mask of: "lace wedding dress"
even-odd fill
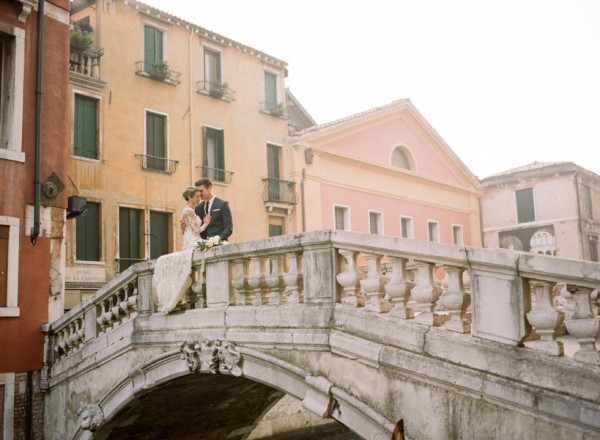
[[[183,236],[183,243],[182,250],[195,249],[198,241],[201,239],[200,234],[206,227],[202,225],[202,221],[195,213],[193,209],[189,207],[185,207],[182,211],[182,218],[185,225]]]

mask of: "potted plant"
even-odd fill
[[[217,98],[221,99],[228,89],[228,84],[225,82],[222,83],[219,81],[213,83],[209,83],[209,95],[216,98]]]
[[[70,47],[72,51],[77,52],[83,52],[89,48],[93,43],[93,39],[91,35],[93,29],[90,24],[86,21],[80,21],[78,22],[74,22],[72,28],[70,32]]]
[[[269,106],[268,110],[270,114],[277,117],[281,117],[284,113],[284,106],[282,102],[277,102],[279,103],[271,103]]]
[[[152,64],[148,73],[153,79],[164,80],[168,79],[170,74],[170,70],[167,62],[163,60],[159,60]]]

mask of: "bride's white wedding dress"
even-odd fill
[[[201,240],[200,233],[206,229],[207,225],[203,225],[201,220],[189,206],[182,209],[182,218],[185,226],[183,236],[183,241],[182,252],[176,252],[159,257],[155,265],[155,269],[152,281],[153,288],[153,292],[158,311],[163,314],[167,314],[177,307],[180,302],[185,302],[187,292],[192,283],[191,270],[193,251],[196,247],[199,240]]]
[[[188,207],[184,207],[182,211],[182,216],[185,226],[183,237],[183,243],[182,250],[195,249],[199,240],[201,240],[200,233],[206,229],[207,225],[202,225],[202,220],[197,216],[192,208]]]

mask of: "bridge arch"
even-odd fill
[[[241,377],[235,377],[229,374],[221,374],[199,373],[191,371],[182,356],[180,350],[173,350],[156,357],[132,369],[101,398],[96,403],[101,408],[105,422],[93,433],[78,426],[73,440],[107,439],[116,425],[115,421],[120,417],[120,423],[135,423],[135,420],[128,420],[127,409],[139,399],[150,394],[156,390],[163,389],[175,383],[179,383],[179,388],[192,384],[206,384],[212,381],[218,382],[215,386],[234,386],[242,384],[238,389],[240,393],[249,393],[256,398],[263,397],[263,405],[258,405],[255,409],[254,415],[261,416],[286,393],[302,401],[302,406],[319,417],[334,419],[362,437],[376,440],[390,438],[394,425],[366,404],[355,398],[343,390],[334,386],[327,378],[320,376],[312,376],[308,371],[268,354],[249,348],[241,348],[243,360]]]

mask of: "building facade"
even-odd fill
[[[7,439],[41,438],[43,400],[39,392],[40,371],[43,365],[43,345],[42,324],[54,320],[63,313],[62,303],[64,284],[64,236],[67,201],[66,190],[66,146],[68,142],[66,124],[68,69],[64,61],[68,56],[69,20],[69,0],[50,0],[42,4],[37,0],[1,1],[0,5],[0,184],[2,188],[0,201],[0,438]]]
[[[307,128],[290,137],[293,154],[293,176],[300,184],[300,206],[294,217],[298,230],[340,229],[398,237],[477,246],[481,245],[479,210],[480,185],[475,177],[428,123],[409,100],[401,100],[330,123]]]
[[[482,199],[482,212],[484,243],[485,247],[494,247],[507,248],[568,258],[598,261],[598,238],[600,234],[600,215],[597,210],[600,205],[600,176],[571,162],[535,162],[518,168],[513,169],[482,179],[484,195]]]
[[[289,232],[295,199],[281,200],[279,188],[290,188],[284,79],[287,73],[286,63],[260,51],[136,1],[74,1],[71,18],[84,46],[71,44],[68,124],[71,134],[68,193],[86,200],[86,215],[79,218],[67,228],[67,290],[65,307],[69,309],[106,282],[136,262],[178,250],[182,244],[179,223],[183,190],[201,177],[211,177],[216,195],[230,202],[235,228],[231,240],[235,242],[266,237],[274,224],[279,232]]]

